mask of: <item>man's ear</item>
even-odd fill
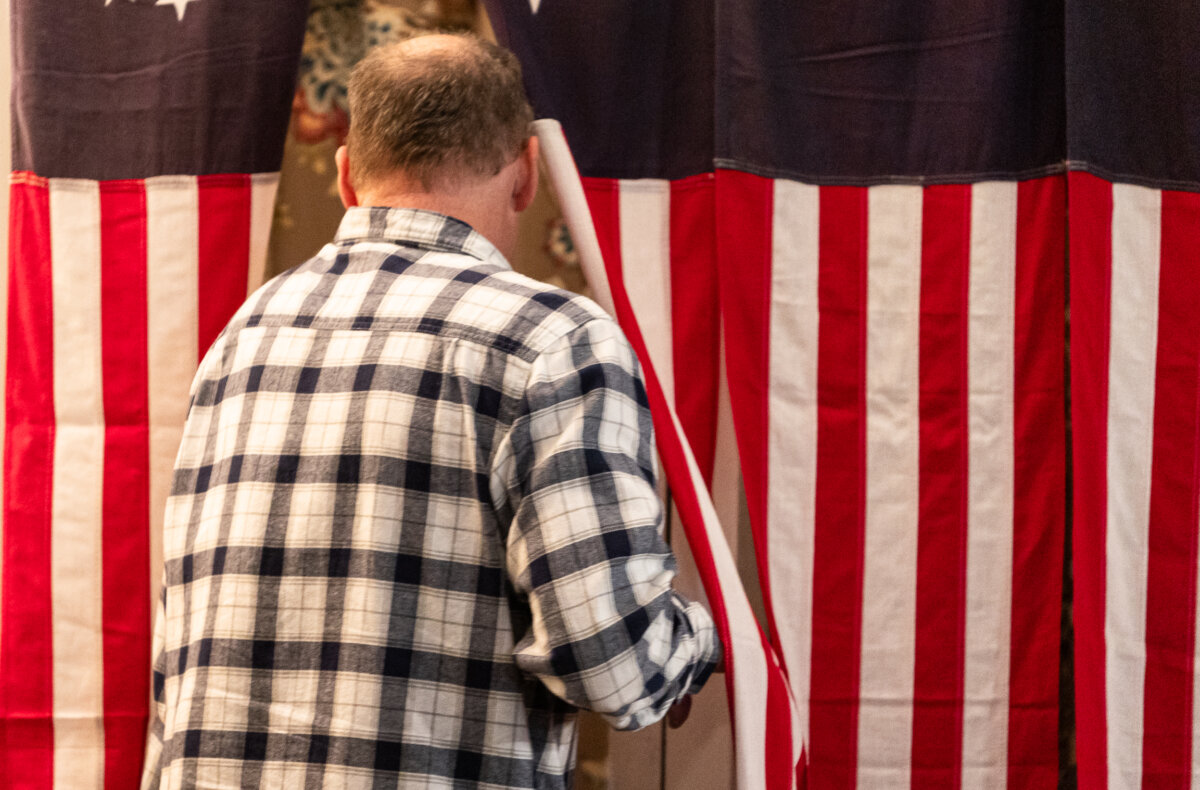
[[[532,202],[537,192],[539,173],[538,165],[539,161],[539,142],[537,136],[531,136],[519,156],[518,175],[514,182],[513,195],[513,203],[515,211],[520,212],[525,210]]]
[[[355,190],[350,181],[350,170],[347,147],[342,144],[335,153],[335,161],[337,172],[337,184],[338,192],[344,207],[349,208],[359,205],[358,197]]]

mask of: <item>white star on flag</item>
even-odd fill
[[[177,15],[179,21],[182,21],[188,2],[193,2],[196,0],[158,0],[156,5],[174,5]]]
[[[178,20],[182,21],[188,3],[196,0],[157,0],[155,6],[168,5],[173,5],[176,11]],[[113,0],[105,0],[104,4],[106,7],[112,4]],[[131,2],[136,2],[136,0],[128,0]]]

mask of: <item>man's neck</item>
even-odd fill
[[[493,244],[508,258],[516,242],[504,221],[505,195],[497,189],[498,183],[480,182],[471,185],[427,191],[398,183],[383,185],[379,188],[362,190],[358,196],[360,205],[419,209],[435,212],[455,218],[469,225]]]
[[[511,260],[516,248],[520,213],[528,207],[536,194],[538,179],[537,162],[538,150],[537,137],[530,137],[516,157],[492,176],[451,178],[427,185],[398,171],[384,178],[359,185],[352,183],[349,151],[346,146],[339,147],[335,157],[338,171],[338,191],[345,206],[373,206],[422,209],[442,213],[467,223],[496,247],[500,253]]]

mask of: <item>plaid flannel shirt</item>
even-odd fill
[[[144,787],[324,787],[564,788],[571,782],[577,707],[599,712],[619,729],[656,722],[676,699],[701,687],[721,652],[708,612],[669,590],[675,561],[660,535],[662,516],[654,481],[650,418],[635,356],[615,324],[590,301],[515,274],[493,245],[460,221],[420,210],[350,209],[333,243],[308,262],[268,283],[242,307],[199,366],[166,514],[164,588],[155,632],[154,711]]]

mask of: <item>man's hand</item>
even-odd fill
[[[690,713],[692,702],[692,697],[690,694],[685,696],[671,706],[666,717],[668,725],[671,729],[676,729],[682,726],[686,721]]]
[[[676,729],[683,725],[689,717],[692,704],[692,695],[688,694],[671,706],[667,714],[666,718],[669,728]],[[714,674],[726,672],[726,664],[724,655],[722,655],[717,665],[713,670]]]

